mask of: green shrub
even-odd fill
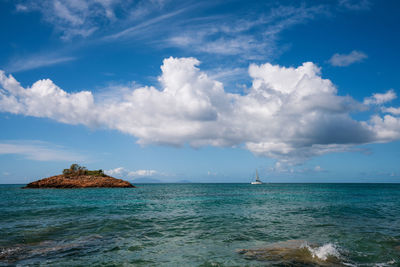
[[[76,176],[83,175],[87,174],[87,170],[88,171],[86,167],[78,165],[79,164],[72,164],[69,169],[65,169],[63,170],[63,174],[68,175],[74,175]]]
[[[64,169],[63,172],[64,175],[68,175],[72,173],[71,170],[72,169]]]
[[[75,176],[88,175],[105,177],[106,176],[103,171],[102,169],[98,170],[88,170],[86,167],[78,165],[79,164],[72,164],[69,169],[64,169],[63,172],[64,175],[70,175]]]
[[[100,176],[105,176],[104,172],[101,170],[93,170],[91,171],[87,171],[87,175]]]

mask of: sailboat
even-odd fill
[[[257,170],[256,171],[256,180],[250,183],[253,185],[263,184],[261,180],[259,178]]]

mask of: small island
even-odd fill
[[[114,178],[105,174],[102,170],[87,170],[87,168],[76,164],[72,164],[70,168],[63,170],[63,174],[41,179],[42,180],[35,181],[28,184],[24,187],[25,189],[30,188],[90,188],[135,188],[135,186],[128,182],[121,179]]]

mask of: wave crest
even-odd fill
[[[308,249],[313,257],[325,261],[330,257],[341,258],[340,252],[339,251],[336,245],[331,243],[327,243],[323,245],[318,247],[315,247],[313,248],[306,243],[302,246]]]

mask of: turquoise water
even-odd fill
[[[339,266],[400,266],[400,184],[268,184],[260,185],[238,184],[143,184],[135,189],[22,189],[16,185],[0,185],[0,266],[28,265],[59,266],[87,266],[94,265],[117,266],[293,266],[298,263],[289,259],[256,259],[237,253],[237,249],[250,249],[272,247],[293,240],[306,246],[313,244],[312,255],[321,260],[332,255],[336,258]]]

